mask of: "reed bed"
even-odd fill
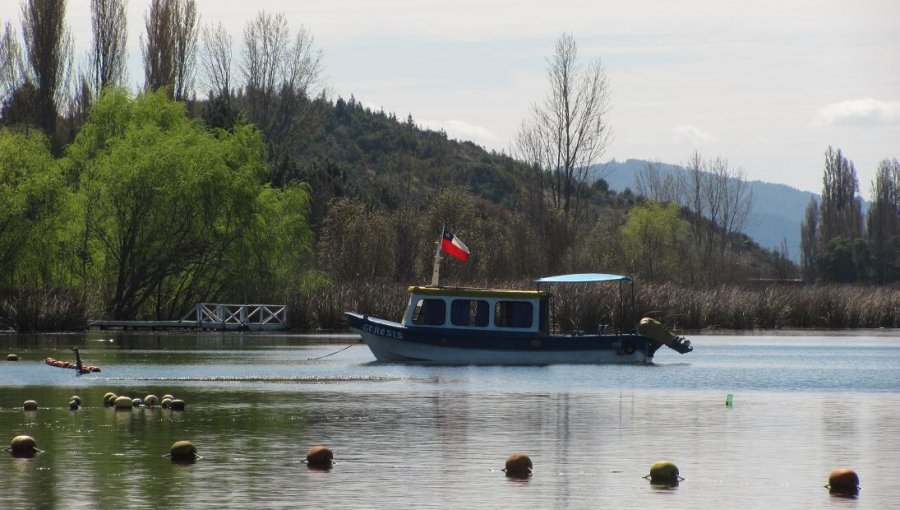
[[[63,331],[82,330],[86,328],[86,316],[84,303],[75,292],[66,289],[50,288],[37,288],[3,293],[0,297],[0,330],[8,329],[20,332],[51,331]]]
[[[596,331],[598,325],[632,325],[643,316],[653,317],[675,330],[836,329],[863,328],[900,328],[900,287],[835,285],[780,285],[753,287],[729,286],[706,289],[695,289],[668,283],[659,284],[651,283],[636,286],[634,316],[624,316],[618,305],[618,289],[616,285],[572,285],[550,291],[554,293],[553,307],[554,327],[562,331]],[[388,281],[374,282],[369,281],[362,283],[349,282],[331,285],[313,292],[294,295],[288,309],[292,328],[304,330],[345,330],[344,311],[353,311],[394,320],[401,318],[408,299],[407,285]],[[499,282],[476,282],[468,286],[521,289],[534,287],[523,283]]]

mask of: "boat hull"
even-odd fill
[[[418,327],[410,328],[398,323],[347,312],[348,326],[359,333],[378,361],[390,363],[424,363],[458,365],[476,364],[493,365],[601,364],[631,364],[650,363],[655,350],[650,339],[644,335],[626,334],[594,335],[547,335],[532,333],[483,332],[457,329]]]

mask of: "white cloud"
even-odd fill
[[[812,124],[819,127],[825,126],[870,125],[900,125],[900,101],[882,101],[871,98],[863,98],[843,101],[830,104],[820,108]]]
[[[451,119],[444,121],[422,120],[417,123],[423,127],[435,130],[443,129],[447,134],[449,138],[454,138],[465,141],[472,141],[478,144],[489,147],[494,147],[500,142],[500,138],[488,128],[463,121]]]
[[[691,125],[678,125],[673,128],[676,141],[689,143],[692,146],[696,146],[705,143],[714,142],[718,139],[712,132],[706,131]]]

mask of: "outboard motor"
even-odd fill
[[[649,337],[653,342],[652,350],[654,351],[663,345],[665,345],[681,354],[685,354],[693,350],[690,341],[682,337],[676,336],[666,329],[660,322],[648,317],[644,317],[639,323],[637,329],[638,333]]]

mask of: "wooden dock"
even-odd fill
[[[92,329],[153,330],[166,330],[175,329],[223,331],[271,331],[287,329],[287,305],[260,304],[236,304],[200,303],[180,320],[140,321],[114,320],[96,320],[88,321],[88,327]]]

